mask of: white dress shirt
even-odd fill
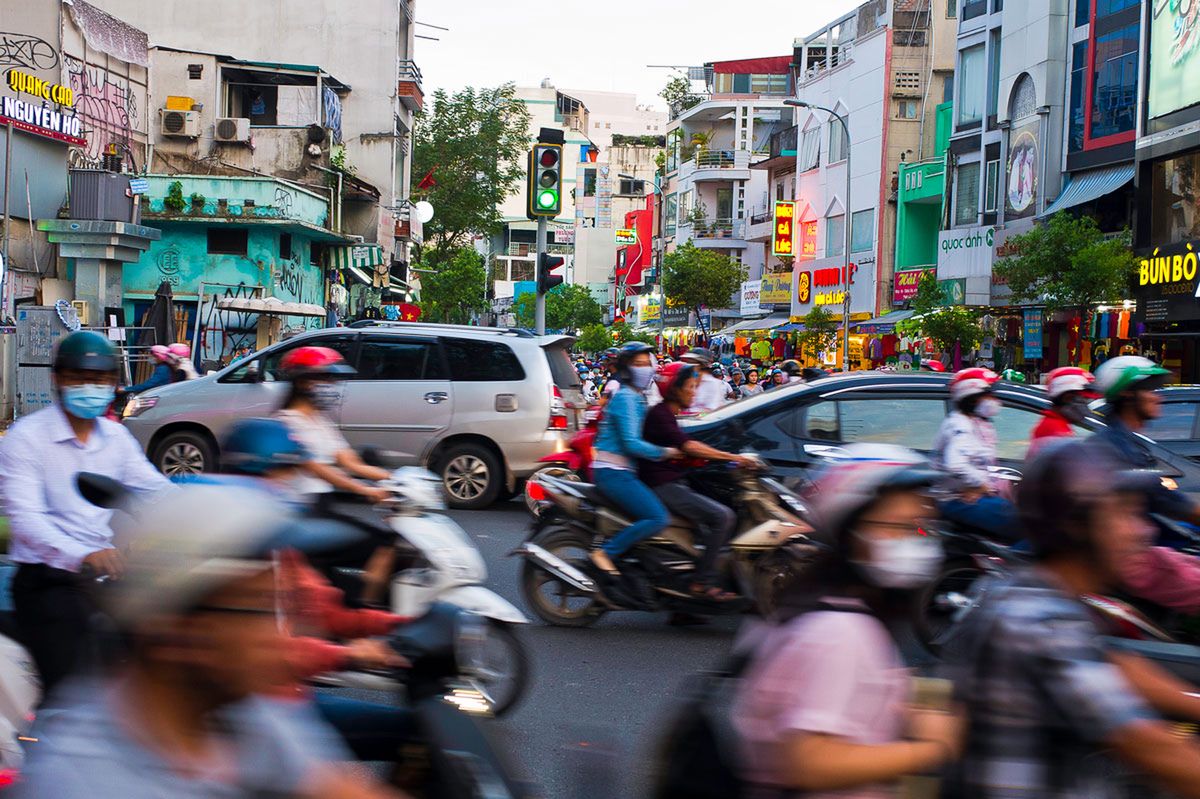
[[[105,475],[136,491],[154,491],[171,486],[170,482],[149,463],[135,438],[121,424],[100,417],[85,445],[77,439],[63,411],[57,404],[19,419],[0,441],[0,497],[11,527],[10,558],[17,563],[42,564],[58,569],[79,572],[83,559],[95,551],[112,547],[111,511],[90,504],[79,492],[74,480],[81,471]]]
[[[715,377],[710,373],[704,371],[701,375],[692,406],[687,410],[691,413],[698,413],[713,410],[720,407],[728,402],[732,393],[732,388],[722,380]]]

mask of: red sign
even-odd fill
[[[919,287],[920,280],[927,274],[932,274],[936,271],[932,269],[919,270],[897,271],[894,276],[893,302],[907,301],[916,295]]]
[[[842,286],[844,282],[844,267],[830,267],[813,271],[813,284],[818,287],[825,287]],[[850,283],[853,284],[854,279],[857,269],[857,265],[851,263],[850,268]]]
[[[801,222],[801,242],[800,257],[803,259],[811,259],[816,257],[817,239],[817,220]]]
[[[397,305],[398,310],[400,314],[400,320],[407,322],[415,322],[419,320],[421,313],[421,309],[418,305],[410,303],[402,303]]]
[[[773,255],[778,256],[791,257],[795,255],[795,203],[786,201],[776,201],[774,207]]]

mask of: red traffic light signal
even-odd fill
[[[553,256],[542,252],[538,257],[537,278],[537,292],[543,295],[564,282],[564,276],[551,274],[554,270],[564,265],[566,258],[559,256]]]

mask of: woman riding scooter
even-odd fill
[[[1086,414],[1088,400],[1097,396],[1088,389],[1095,379],[1091,373],[1079,367],[1060,367],[1050,372],[1046,377],[1046,391],[1052,403],[1051,408],[1043,412],[1043,418],[1031,433],[1031,443],[1026,455],[1027,460],[1031,460],[1038,450],[1047,442],[1060,437],[1069,437],[1075,435],[1073,425],[1081,424]]]

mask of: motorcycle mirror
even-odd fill
[[[110,509],[116,508],[130,492],[122,483],[104,475],[86,472],[80,472],[76,478],[76,486],[80,493],[88,502],[99,507]]]

